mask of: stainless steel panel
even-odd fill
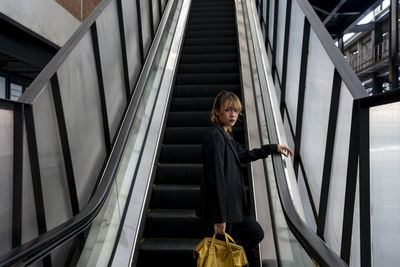
[[[82,39],[60,67],[58,73],[62,99],[68,136],[77,189],[78,198],[80,207],[85,207],[90,193],[96,180],[106,155],[100,99],[91,36],[89,31]]]
[[[54,104],[50,85],[48,84],[37,98],[33,104],[33,112],[35,123],[35,128],[40,166],[40,170],[47,227],[49,230],[65,221],[72,216],[70,200],[69,199],[69,193],[62,148],[61,143]]]
[[[304,15],[300,7],[296,1],[292,1],[291,20],[290,24],[289,37],[288,60],[287,72],[286,91],[286,103],[288,111],[289,116],[292,123],[294,132],[295,132],[296,126],[297,106],[298,98],[299,78],[300,72],[302,44],[304,23]]]
[[[140,5],[141,19],[142,31],[144,52],[145,58],[150,47],[152,41],[151,28],[151,20],[150,13],[151,11],[149,7],[149,0],[140,0]]]
[[[22,183],[23,187],[22,200],[22,230],[21,238],[22,244],[38,236],[38,230],[36,216],[36,209],[34,197],[32,178],[27,140],[27,134],[24,126],[24,130],[23,137],[24,135],[23,154],[23,179]]]
[[[327,210],[324,235],[326,243],[340,256],[342,232],[344,203],[347,175],[348,158],[350,137],[352,112],[353,98],[344,83],[342,83],[341,87],[336,131],[335,136],[334,145],[329,193],[328,197]]]
[[[167,0],[161,0],[161,7],[162,13],[163,13],[166,6]]]
[[[160,21],[159,6],[159,0],[152,0],[152,10],[153,18],[154,32],[156,32]]]
[[[359,205],[359,174],[357,174],[357,179],[354,209],[353,222],[352,236],[351,245],[350,262],[349,266],[352,267],[359,267],[361,266],[360,261],[360,226]],[[375,266],[379,266],[381,265],[377,265]]]
[[[268,17],[267,14],[267,0],[263,0],[260,2],[262,2],[261,6],[262,5],[261,11],[262,10],[263,21],[266,22]],[[266,36],[265,34],[264,36]]]
[[[301,198],[304,210],[306,222],[307,224],[313,232],[316,232],[317,227],[313,212],[312,210],[311,201],[308,195],[302,170],[300,168],[298,175],[298,185]]]
[[[319,208],[319,204],[323,167],[330,107],[334,67],[330,59],[312,28],[310,30],[310,38],[305,92],[301,142],[301,153],[306,175],[307,175],[317,211]]]
[[[282,75],[283,55],[284,42],[285,28],[286,12],[287,0],[281,0],[279,1],[278,12],[278,16],[277,37],[276,63],[277,71],[279,75],[280,79],[282,79]]]
[[[124,21],[125,40],[126,44],[127,55],[128,69],[129,77],[130,91],[132,92],[136,83],[139,74],[141,69],[140,50],[139,38],[137,10],[136,1],[122,0],[122,9]]]
[[[102,13],[96,21],[97,25],[102,72],[104,81],[104,87],[109,125],[111,140],[113,140],[125,108],[127,101],[123,69],[121,45],[119,30],[117,7],[117,1],[111,1],[107,7]]]
[[[269,41],[271,45],[271,47],[273,46],[273,42],[274,38],[273,34],[274,24],[274,15],[275,3],[279,0],[271,0],[269,1],[269,5],[268,26],[268,35]]]
[[[0,110],[0,185],[0,215],[1,219],[0,234],[0,254],[9,251],[11,248],[11,233],[10,229],[12,229],[12,200],[13,178],[13,126],[14,128],[13,119],[13,111],[5,110]]]
[[[370,168],[371,212],[372,261],[374,266],[396,266],[399,264],[400,256],[398,252],[400,251],[400,233],[399,229],[400,219],[400,179],[399,181],[400,167],[400,102],[378,106],[370,108]]]
[[[291,131],[290,126],[289,119],[287,115],[287,112],[284,112],[284,126],[286,137],[288,142],[288,146],[293,149],[294,149],[294,138]],[[293,158],[289,158],[292,160],[293,160]]]

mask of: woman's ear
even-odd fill
[[[219,117],[220,111],[219,110],[215,108],[214,110],[214,114],[218,117]]]

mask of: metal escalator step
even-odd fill
[[[208,234],[206,228],[199,218],[196,215],[194,209],[151,209],[147,217],[144,235],[146,238],[150,237],[173,238],[202,238]],[[190,227],[186,226],[190,225]]]
[[[157,166],[157,171],[155,179],[155,184],[173,184],[200,185],[203,174],[203,165],[199,163],[162,163]]]
[[[138,266],[148,267],[163,266],[186,267],[196,267],[196,261],[193,257],[193,250],[202,239],[178,239],[156,238],[147,238],[144,239],[140,249]]]
[[[191,55],[182,55],[180,61],[180,63],[186,64],[201,63],[237,63],[238,61],[238,56],[235,52],[230,54],[211,54]]]
[[[190,18],[189,16],[188,22],[188,26],[197,25],[217,24],[235,23],[235,21],[234,17],[227,17],[209,18]]]
[[[211,12],[205,13],[207,12],[196,13],[192,13],[189,15],[191,19],[192,18],[211,18],[228,17],[234,17],[235,15],[234,11],[228,11],[224,12]]]
[[[170,111],[211,111],[214,99],[213,97],[174,97],[176,98],[172,98],[171,102]]]
[[[233,30],[222,30],[214,31],[208,30],[210,31],[191,31],[187,32],[185,37],[188,38],[204,38],[223,37],[236,37],[236,32]]]
[[[156,185],[153,187],[152,194],[150,204],[150,209],[196,209],[200,194],[200,185]]]
[[[233,83],[237,83],[240,81],[239,74],[237,73],[209,73],[205,74],[201,73],[197,73],[193,74],[178,74],[176,78],[175,84],[177,85],[196,84],[196,85],[203,84],[226,84],[231,82]]]
[[[184,42],[184,46],[190,46],[213,45],[235,45],[236,43],[236,37],[232,37],[214,38],[209,37],[211,38],[200,38],[202,39],[196,38],[197,39],[191,38],[186,38]]]
[[[177,97],[215,97],[220,91],[225,90],[233,92],[238,95],[240,95],[240,85],[238,84],[228,84],[214,85],[210,84],[208,85],[176,85],[174,89],[174,96]]]
[[[183,127],[181,126],[190,127],[207,127],[211,126],[210,117],[210,113],[206,111],[196,112],[192,111],[194,112],[169,112],[167,122],[167,127]]]
[[[236,46],[232,45],[217,45],[213,46],[207,45],[209,46],[184,46],[182,50],[182,55],[195,54],[219,54],[217,53],[224,54],[228,54],[237,53],[236,48]],[[238,70],[238,69],[239,68],[235,69]]]
[[[209,127],[167,127],[165,131],[163,142],[165,144],[202,144],[205,134],[209,131]],[[243,143],[243,127],[234,126],[232,134],[239,143]]]
[[[161,150],[159,160],[160,163],[201,163],[202,161],[201,149],[201,145],[191,144],[184,144],[186,145],[178,144],[174,144],[172,145],[161,145]]]
[[[232,73],[239,70],[239,67],[237,63],[197,63],[195,64],[180,64],[178,71],[179,74],[202,73]]]

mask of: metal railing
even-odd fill
[[[120,158],[129,131],[129,117],[134,115],[143,90],[143,84],[149,72],[161,34],[156,34],[161,21],[164,26],[166,19],[160,20],[168,1],[155,0],[151,1],[103,0],[47,65],[18,101],[0,100],[0,109],[1,155],[0,162],[2,178],[1,187],[9,193],[1,195],[2,201],[8,205],[1,213],[4,222],[0,230],[4,238],[0,252],[0,265],[7,265],[17,262],[33,261],[44,256],[57,246],[84,230],[91,222],[99,211],[110,189],[115,171],[115,164]],[[56,260],[49,257],[44,257],[44,264],[64,264],[70,257],[67,252],[81,249],[81,236],[78,246],[67,247],[65,252]],[[124,117],[128,124],[121,127]],[[117,143],[117,134],[121,137]]]
[[[355,72],[359,72],[368,68],[383,60],[384,60],[388,59],[389,55],[389,39],[385,39],[385,40],[377,45],[372,49],[368,49],[364,50],[364,49],[355,54],[351,54],[348,59]]]
[[[385,236],[390,236],[390,244],[398,242],[394,228],[389,226],[390,221],[398,221],[383,204],[389,201],[393,207],[399,207],[396,203],[381,196],[383,192],[396,190],[388,188],[378,191],[377,187],[370,187],[370,183],[381,183],[379,179],[390,178],[395,189],[398,185],[390,175],[399,171],[393,160],[387,159],[385,163],[378,164],[379,157],[375,156],[375,163],[371,160],[374,155],[378,155],[387,149],[398,159],[400,134],[396,124],[398,120],[398,92],[384,93],[380,99],[388,104],[379,111],[372,106],[379,105],[379,97],[368,98],[359,80],[349,64],[335,45],[329,34],[308,2],[303,0],[254,0],[258,14],[273,78],[272,84],[275,89],[289,145],[295,149],[294,167],[305,210],[307,224],[319,237],[325,241],[326,245],[350,266],[370,266],[374,263],[380,265],[384,261],[394,265],[397,260],[396,255],[371,248],[380,245],[387,249],[377,231],[383,225],[387,226]],[[381,116],[392,135],[390,139],[384,138],[388,134],[373,129],[369,123],[375,120],[376,126],[383,122],[376,118],[377,114]],[[388,44],[384,42],[375,48],[373,54],[375,62],[384,59]],[[391,172],[376,172],[380,165],[390,168]],[[378,203],[371,200],[375,193],[375,198],[380,198]],[[378,216],[382,211],[386,216]],[[373,143],[379,147],[370,147]]]

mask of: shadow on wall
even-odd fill
[[[81,21],[82,21],[87,18],[87,17],[93,10],[101,0],[54,0],[62,6],[70,13],[76,18]]]

